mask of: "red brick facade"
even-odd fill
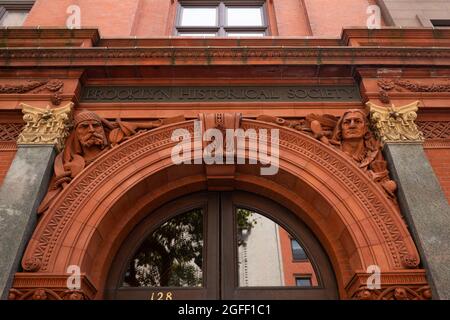
[[[68,14],[65,9],[75,1],[37,0],[22,28],[0,29],[3,42],[0,55],[0,119],[7,118],[12,123],[22,123],[21,103],[40,108],[57,108],[73,102],[75,115],[85,108],[110,121],[156,121],[182,115],[186,119],[139,134],[116,146],[88,165],[64,188],[40,219],[22,259],[23,271],[16,274],[10,299],[33,298],[39,288],[55,299],[64,299],[67,295],[64,282],[69,264],[82,266],[82,286],[78,298],[103,299],[107,296],[111,266],[122,243],[137,225],[151,212],[163,205],[194,192],[231,191],[253,192],[280,204],[311,229],[326,253],[334,272],[338,295],[341,299],[364,298],[368,266],[379,265],[383,271],[384,287],[370,298],[392,298],[391,290],[407,287],[408,297],[418,299],[430,298],[428,284],[418,250],[401,214],[399,204],[342,152],[299,130],[283,125],[286,121],[303,121],[311,114],[340,117],[348,109],[367,110],[366,101],[385,107],[406,105],[419,100],[418,125],[424,133],[426,153],[446,195],[450,200],[450,140],[448,134],[450,118],[450,52],[450,30],[384,28],[373,30],[366,29],[367,6],[377,2],[362,0],[289,0],[265,2],[269,24],[267,38],[190,38],[173,36],[178,1],[152,0],[81,0],[75,2],[81,9],[81,30],[68,30],[64,28]],[[239,118],[242,128],[280,129],[280,173],[272,177],[260,177],[251,165],[179,167],[173,165],[170,157],[174,142],[169,138],[174,129],[194,130],[194,120],[213,114],[223,130],[226,117]],[[105,86],[165,86],[169,87],[244,86],[272,87],[281,86],[305,86],[317,87],[326,86],[356,86],[361,98],[346,101],[332,100],[333,92],[326,92],[328,99],[305,101],[167,101],[90,101],[81,96],[86,87]],[[15,154],[13,148],[4,151],[0,140],[0,185]],[[299,267],[285,260],[286,274],[309,273],[308,266]],[[262,115],[276,117],[278,123],[260,120]]]
[[[12,148],[8,149],[10,150],[0,150],[0,185],[2,184],[3,180],[6,175],[9,168],[14,157],[16,153],[16,151]]]
[[[426,153],[432,166],[435,173],[436,174],[449,202],[450,202],[450,148],[444,148],[434,149],[428,148],[430,149],[426,149]]]

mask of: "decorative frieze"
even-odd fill
[[[415,81],[406,80],[400,79],[392,79],[394,80],[386,79],[381,79],[378,81],[378,85],[381,90],[388,91],[394,90],[399,91],[422,92],[450,92],[450,81],[443,82],[437,83],[426,84]]]
[[[52,93],[51,101],[54,105],[58,105],[62,102],[61,95],[63,92],[64,82],[60,80],[56,79],[50,80],[40,80],[36,81],[32,80],[22,83],[16,84],[8,84],[0,85],[0,94],[24,94],[29,93],[36,94],[45,91]]]
[[[22,144],[51,145],[55,145],[60,152],[64,146],[64,140],[68,137],[70,128],[72,124],[72,111],[73,103],[69,103],[63,107],[53,109],[48,106],[46,109],[36,108],[22,103],[21,105],[23,114],[24,114],[23,118],[26,124],[18,138],[17,143]]]
[[[167,64],[176,61],[181,64],[192,63],[192,60],[208,61],[212,63],[224,61],[244,59],[261,60],[274,59],[288,63],[290,59],[296,62],[301,58],[303,63],[308,62],[315,65],[319,59],[321,64],[335,64],[339,61],[344,64],[367,64],[367,58],[378,59],[373,62],[379,63],[385,60],[400,59],[407,60],[421,59],[428,61],[442,60],[444,65],[450,57],[450,50],[446,48],[392,48],[386,47],[381,50],[376,50],[372,47],[287,47],[279,47],[271,48],[244,46],[246,47],[164,47],[154,48],[150,47],[130,48],[48,48],[35,49],[17,48],[0,49],[0,65],[14,66],[22,64],[26,61],[40,61],[40,65],[54,65],[56,61],[61,60],[70,61],[71,66],[85,65],[87,59],[91,65],[104,65],[105,58],[111,65],[128,59],[148,65],[153,59],[154,64],[162,64],[161,59],[165,59],[163,63]]]
[[[349,298],[357,300],[428,300],[432,298],[432,293],[427,281],[425,274],[425,270],[421,269],[393,272],[382,272],[380,275],[378,287],[376,287],[372,280],[373,274],[369,273],[359,272],[355,274],[349,283],[346,288]]]
[[[83,274],[80,275],[80,281],[79,288],[68,288],[68,275],[43,274],[35,273],[33,274],[17,273],[14,280],[13,287],[10,289],[8,299],[11,300],[88,300],[93,299],[97,291],[96,289],[89,279]]]
[[[383,142],[397,143],[408,142],[423,142],[424,138],[422,133],[414,122],[417,117],[418,106],[419,102],[417,101],[404,106],[398,107],[393,105],[386,107],[377,106],[371,102],[367,102],[366,105],[370,113],[370,120],[373,128],[376,134],[381,140]]]

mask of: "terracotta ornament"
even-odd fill
[[[23,119],[26,123],[18,137],[17,144],[24,144],[53,145],[60,151],[64,148],[64,142],[69,134],[72,112],[73,103],[69,103],[65,106],[58,108],[50,108],[49,106],[45,109],[33,107],[22,103],[21,106],[23,114],[24,114]]]
[[[399,107],[392,105],[389,108],[378,106],[370,102],[366,103],[367,108],[369,109],[371,122],[375,130],[378,137],[384,142],[388,142],[392,143],[399,142],[401,143],[406,142],[423,142],[424,140],[422,132],[418,128],[414,121],[417,117],[417,114],[419,101],[417,101],[407,105]]]
[[[38,209],[38,214],[44,213],[49,207],[58,194],[86,167],[97,159],[103,154],[120,143],[127,140],[136,134],[144,131],[153,129],[171,123],[183,121],[184,117],[182,116],[146,122],[126,122],[118,119],[114,122],[112,122],[100,117],[94,112],[83,110],[74,117],[74,129],[67,139],[65,149],[56,156],[54,166],[54,176],[51,181],[49,190],[43,201]]]
[[[310,135],[317,139],[323,143],[339,150],[359,166],[360,169],[367,173],[372,180],[380,184],[390,199],[395,199],[394,193],[397,188],[396,183],[389,178],[389,173],[387,169],[387,164],[383,157],[381,150],[381,144],[372,136],[369,126],[369,122],[365,113],[358,109],[353,109],[345,112],[340,119],[332,115],[321,115],[313,114],[307,115],[304,120],[288,120],[267,116],[259,116],[257,120],[272,122],[298,130]]]

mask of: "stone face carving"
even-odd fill
[[[19,144],[30,144],[55,145],[58,150],[62,150],[64,146],[64,141],[68,136],[71,123],[72,111],[73,103],[70,103],[63,107],[52,109],[48,106],[46,109],[36,108],[25,104],[21,104],[22,110],[24,114],[23,118],[26,123],[19,136],[17,142]]]
[[[395,197],[394,193],[397,188],[396,182],[390,180],[386,162],[383,158],[380,143],[374,138],[369,129],[369,123],[366,115],[362,110],[355,109],[346,111],[339,119],[332,115],[323,115],[311,114],[306,116],[305,120],[295,120],[291,121],[267,116],[259,116],[258,120],[273,122],[309,134],[323,143],[331,146],[339,150],[358,165],[360,169],[366,172],[372,180],[378,183],[382,186],[389,198],[394,199]]]
[[[74,116],[74,127],[66,142],[64,150],[56,156],[54,166],[54,176],[51,181],[49,190],[43,201],[38,209],[38,213],[41,214],[47,210],[57,195],[86,167],[107,151],[122,142],[128,139],[139,132],[155,128],[166,124],[183,121],[184,117],[182,116],[147,122],[126,122],[119,119],[113,122],[107,120],[90,111],[83,111]]]
[[[367,101],[366,105],[369,110],[370,114],[371,123],[378,137],[384,142],[423,142],[424,140],[423,135],[414,122],[417,117],[418,101],[400,107],[396,107],[393,105],[390,107],[382,107]]]

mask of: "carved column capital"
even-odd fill
[[[69,133],[72,123],[72,113],[73,103],[71,102],[64,106],[59,108],[51,108],[48,106],[44,109],[33,107],[23,103],[21,105],[23,114],[24,114],[23,118],[26,123],[20,135],[19,135],[17,143],[19,144],[54,145],[60,152],[64,147],[64,143]]]
[[[389,107],[383,107],[376,105],[371,102],[366,103],[367,108],[370,113],[370,118],[371,124],[376,134],[383,142],[398,143],[412,142],[415,143],[424,141],[423,135],[418,128],[414,121],[417,117],[417,113],[419,101],[417,101],[407,105],[398,107],[392,105]]]

